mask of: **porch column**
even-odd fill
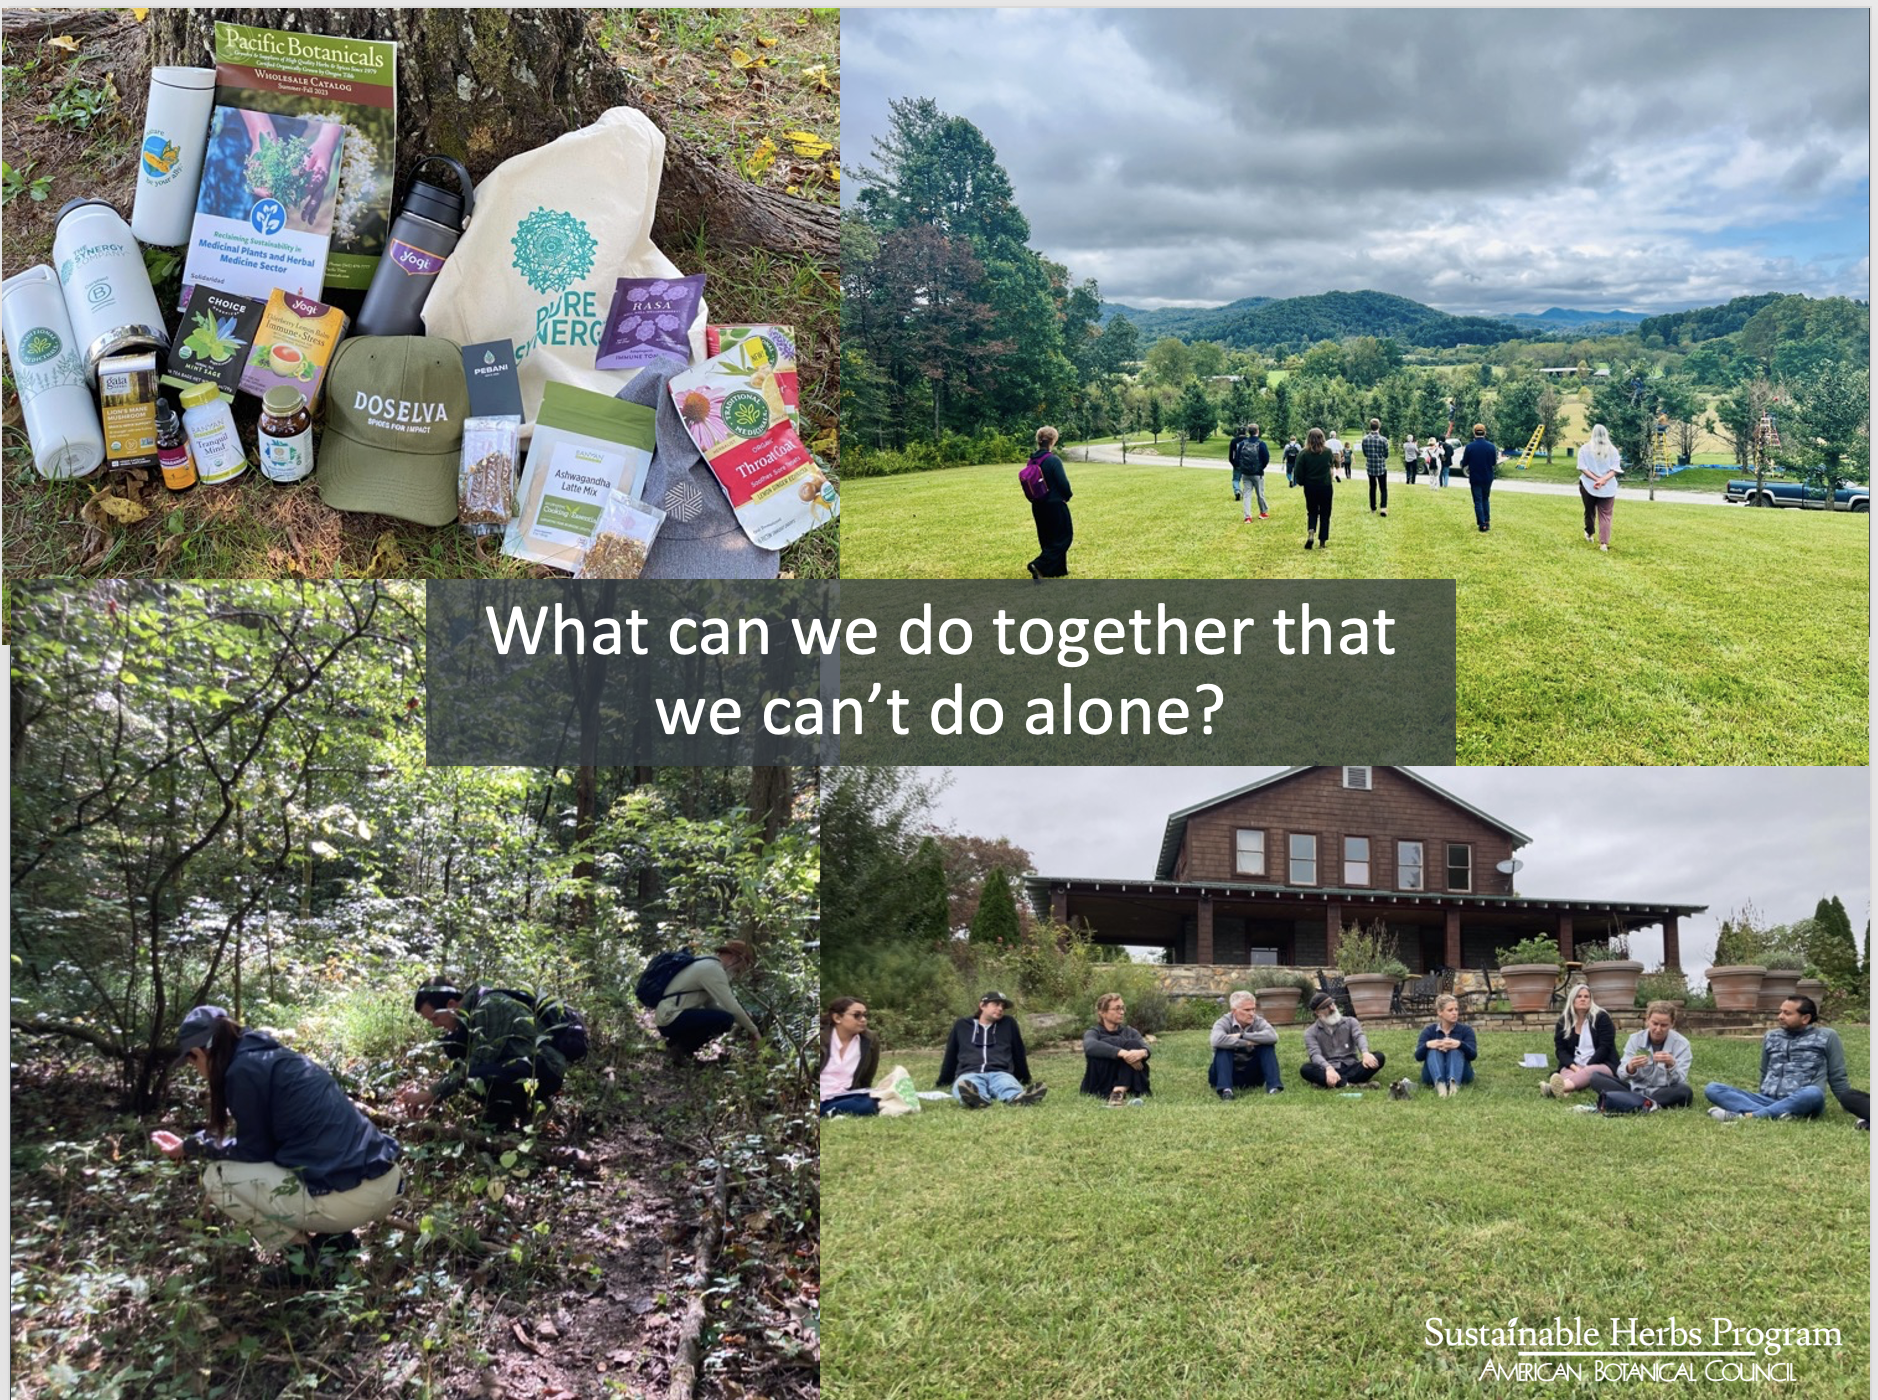
[[[1670,914],[1663,919],[1664,959],[1664,969],[1680,973],[1682,969],[1680,961],[1678,915]]]
[[[1573,958],[1573,921],[1570,913],[1561,911],[1557,919],[1557,938],[1561,959],[1570,962]]]
[[[1051,892],[1051,916],[1054,922],[1060,925],[1066,925],[1068,921],[1067,902],[1067,890],[1063,887],[1054,887]]]
[[[1197,937],[1196,962],[1205,965],[1214,963],[1213,914],[1213,904],[1210,896],[1204,893],[1199,896],[1197,911]]]
[[[1449,967],[1457,970],[1462,967],[1462,949],[1460,911],[1457,907],[1446,910],[1446,938],[1445,961]]]
[[[1338,953],[1340,942],[1340,931],[1342,920],[1342,905],[1333,903],[1326,907],[1326,965],[1330,967],[1338,967]]]

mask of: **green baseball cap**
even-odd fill
[[[431,526],[447,525],[458,517],[457,483],[464,422],[470,408],[459,346],[435,337],[366,337],[350,338],[339,345],[326,377],[326,424],[320,447],[317,477],[322,502],[339,511],[377,513]]]

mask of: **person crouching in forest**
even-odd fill
[[[1096,1002],[1098,1024],[1085,1033],[1083,1040],[1086,1068],[1080,1087],[1082,1093],[1105,1097],[1112,1105],[1131,1095],[1144,1096],[1151,1093],[1148,1063],[1152,1051],[1140,1031],[1125,1024],[1126,1009],[1123,996],[1112,992],[1101,995]]]
[[[732,981],[744,979],[756,966],[754,950],[743,940],[730,940],[717,948],[714,956],[697,957],[671,976],[657,1002],[654,1017],[659,1034],[667,1043],[677,1064],[692,1065],[700,1048],[737,1026],[760,1044],[762,1033],[733,991]]]
[[[209,1204],[248,1229],[257,1247],[288,1249],[289,1262],[263,1275],[270,1284],[309,1284],[331,1275],[359,1243],[352,1231],[390,1213],[403,1186],[399,1144],[371,1124],[326,1070],[259,1031],[245,1031],[221,1006],[203,1005],[190,1010],[180,1026],[178,1067],[187,1062],[203,1076],[209,1086],[209,1130],[184,1139],[163,1130],[151,1135],[156,1147],[173,1160],[207,1160],[202,1180]],[[225,1136],[232,1115],[238,1135]]]
[[[1073,541],[1073,523],[1068,505],[1073,493],[1061,460],[1054,450],[1059,436],[1056,427],[1044,426],[1035,431],[1036,450],[1028,460],[1042,471],[1048,491],[1044,497],[1031,503],[1040,553],[1026,566],[1033,579],[1064,577],[1068,573],[1066,555]]]
[[[482,1122],[493,1131],[508,1131],[530,1120],[537,1104],[545,1106],[563,1085],[568,1062],[541,1031],[532,1007],[510,994],[485,987],[474,987],[466,994],[446,983],[420,987],[413,998],[416,1012],[445,1033],[440,1042],[454,1063],[444,1077],[427,1089],[412,1085],[398,1092],[397,1103],[408,1110],[429,1107],[470,1086],[483,1100]]]
[[[873,1116],[879,1113],[879,1103],[868,1090],[877,1071],[879,1055],[877,1042],[867,1033],[868,1010],[858,998],[840,996],[831,1003],[822,1021],[822,1055],[819,1070],[819,1116]]]

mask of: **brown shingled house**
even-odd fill
[[[1413,972],[1493,966],[1496,949],[1531,935],[1556,937],[1564,959],[1573,959],[1575,943],[1660,924],[1667,968],[1680,969],[1678,920],[1707,906],[1523,897],[1514,892],[1513,855],[1531,838],[1403,767],[1304,767],[1291,769],[1169,815],[1154,877],[1147,880],[1034,875],[1023,881],[1033,909],[1084,928],[1099,943],[1162,947],[1171,964],[1336,966],[1339,928],[1381,919],[1397,937],[1398,951]]]

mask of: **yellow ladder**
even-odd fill
[[[1667,457],[1668,424],[1665,417],[1659,413],[1657,420],[1652,424],[1653,442],[1651,464],[1654,474],[1661,476],[1668,464]]]
[[[1519,470],[1523,471],[1528,469],[1530,463],[1543,437],[1545,429],[1543,423],[1535,428],[1529,439],[1517,465]]]

